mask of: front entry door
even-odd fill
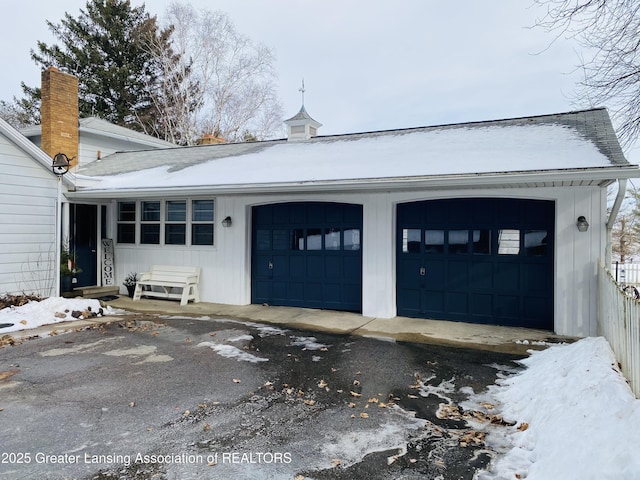
[[[73,284],[73,288],[80,287],[92,286],[97,284],[97,205],[75,204],[69,206],[70,214],[70,226],[71,230],[69,238],[69,247],[72,252],[75,250],[76,260],[76,264],[82,271],[76,275],[77,283]]]

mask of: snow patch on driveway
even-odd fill
[[[303,347],[303,350],[320,350],[328,348],[328,345],[322,344],[317,341],[316,337],[311,337],[293,336],[291,346],[299,346]]]
[[[396,450],[398,453],[388,458],[390,463],[399,457],[407,453],[407,445],[410,440],[408,431],[418,431],[425,428],[429,422],[423,419],[416,418],[414,412],[408,412],[396,405],[393,410],[401,420],[390,420],[372,429],[371,428],[347,432],[335,432],[335,437],[327,438],[328,443],[324,443],[322,450],[324,455],[331,459],[340,459],[340,464],[343,468],[361,462],[368,454]]]
[[[197,345],[199,347],[208,347],[212,349],[222,356],[228,358],[234,358],[239,361],[246,361],[252,363],[266,362],[269,359],[265,358],[259,357],[244,351],[234,346],[230,345],[219,344],[214,342],[203,342]]]

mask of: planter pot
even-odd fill
[[[131,298],[133,298],[135,290],[135,285],[133,286],[126,286],[128,292],[128,296]]]
[[[72,276],[68,275],[63,275],[65,276],[61,276],[61,282],[60,284],[61,292],[68,292],[72,291]]]

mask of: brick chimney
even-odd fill
[[[71,161],[72,167],[77,166],[79,150],[79,133],[78,80],[75,76],[61,72],[55,67],[50,67],[42,72],[41,83],[41,128],[42,132],[41,149],[51,157],[64,152]]]

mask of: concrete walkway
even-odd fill
[[[125,296],[120,296],[116,299],[105,303],[113,308],[125,310],[129,312],[150,313],[168,315],[207,316],[223,317],[261,322],[297,329],[319,332],[362,336],[419,343],[427,343],[479,349],[509,353],[526,354],[526,350],[545,348],[547,343],[572,342],[575,338],[559,336],[547,331],[530,329],[400,317],[385,319],[366,317],[356,313],[301,308],[252,305],[239,306],[207,303],[191,303],[181,307],[178,302],[152,299],[142,299],[135,302]]]
[[[195,317],[210,316],[266,323],[301,330],[378,338],[386,340],[443,345],[526,355],[528,350],[546,348],[548,344],[575,341],[574,337],[560,336],[548,331],[531,329],[401,317],[386,319],[366,317],[356,313],[302,308],[255,305],[236,306],[201,302],[180,306],[179,302],[144,298],[135,302],[127,296],[121,295],[115,299],[104,302],[109,306],[129,314],[151,314],[175,316],[185,315]],[[99,324],[122,320],[122,316],[117,315],[45,325],[34,329],[11,332],[10,337],[17,340],[60,333],[86,328]]]

